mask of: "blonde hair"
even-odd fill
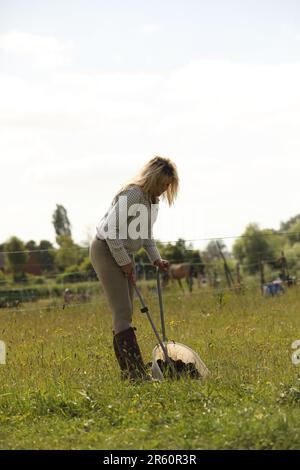
[[[173,204],[177,196],[179,188],[179,181],[176,164],[169,159],[157,155],[146,164],[142,168],[138,174],[123,186],[118,194],[124,191],[134,185],[140,186],[143,191],[150,197],[151,189],[156,186],[156,184],[161,182],[165,177],[171,178],[171,181],[166,191],[162,194],[162,198],[168,201],[169,207]]]

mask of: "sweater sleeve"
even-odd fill
[[[158,259],[162,259],[156,245],[155,241],[153,237],[153,233],[152,226],[155,221],[157,217],[158,207],[158,205],[156,205],[155,214],[153,219],[153,223],[151,223],[151,225],[150,238],[144,239],[143,240],[143,246],[149,258],[152,263]]]
[[[149,258],[152,263],[158,259],[161,259],[161,257],[156,245],[155,241],[152,236],[152,234],[151,233],[151,238],[148,239],[143,241],[143,246],[146,251]]]
[[[124,245],[123,239],[127,237],[127,220],[128,210],[131,205],[140,203],[141,197],[141,192],[140,188],[135,186],[135,187],[130,188],[120,194],[117,200],[110,210],[107,217],[107,223],[112,234],[114,232],[115,236],[113,236],[109,233],[105,237],[106,241],[111,252],[118,265],[121,266],[131,263],[131,259]],[[127,199],[120,199],[120,196],[126,197]]]

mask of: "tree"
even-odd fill
[[[287,238],[292,245],[300,242],[300,216],[291,226],[290,224],[289,231],[290,233],[286,234]]]
[[[53,244],[47,240],[41,240],[39,245],[38,248],[39,249],[38,256],[42,269],[43,272],[46,273],[53,271],[55,267],[54,264],[55,257]]]
[[[64,206],[56,204],[56,210],[54,211],[52,220],[57,237],[62,236],[67,236],[71,237],[71,225],[68,217],[67,212]]]
[[[186,244],[185,240],[181,239],[178,239],[175,244],[170,243],[163,245],[161,249],[161,253],[162,257],[168,260],[172,263],[181,263],[187,261],[187,251]]]
[[[228,255],[227,247],[222,239],[218,239],[220,240],[211,240],[206,246],[204,250],[203,255],[204,259],[207,261],[219,260],[220,258],[219,250],[216,241],[219,245],[224,255]]]
[[[4,272],[5,270],[5,244],[0,244],[0,272]]]
[[[168,260],[172,263],[184,263],[184,262],[197,264],[202,265],[202,259],[199,250],[193,248],[193,244],[186,245],[186,241],[183,239],[178,239],[175,244],[170,243],[166,244],[158,243],[157,245],[159,250],[162,257]]]
[[[292,231],[291,229],[294,224],[299,221],[300,221],[300,214],[297,215],[289,219],[285,222],[281,222],[280,226],[280,230],[283,231]]]
[[[238,261],[246,265],[246,269],[250,274],[254,274],[258,272],[260,267],[260,260],[266,261],[269,265],[274,266],[276,257],[276,254],[272,245],[272,236],[275,232],[269,229],[261,230],[257,224],[253,223],[248,225],[242,237],[236,240],[233,246],[233,254]]]
[[[13,236],[5,243],[5,250],[8,252],[7,255],[8,262],[13,275],[13,280],[16,282],[21,281],[26,279],[25,271],[25,267],[28,260],[28,252],[25,251],[25,246],[23,242],[17,237]]]
[[[33,240],[31,240],[25,244],[25,248],[30,251],[33,251],[38,250],[38,247],[35,241]]]
[[[291,246],[287,246],[284,251],[285,256],[286,258],[289,274],[292,274],[297,275],[298,278],[300,275],[300,243],[296,243]]]
[[[64,271],[68,267],[72,265],[79,265],[83,261],[86,249],[85,251],[79,246],[73,242],[72,237],[62,235],[57,237],[57,240],[59,245],[59,249],[55,253],[55,265],[60,271]]]

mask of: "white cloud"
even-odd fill
[[[119,185],[137,171],[144,162],[155,153],[168,155],[178,163],[183,188],[175,209],[162,209],[156,233],[161,239],[192,238],[240,234],[248,221],[256,220],[264,225],[273,226],[299,211],[297,195],[298,187],[300,140],[299,128],[300,122],[300,64],[261,65],[234,63],[223,61],[195,61],[167,75],[143,74],[111,74],[93,75],[57,73],[38,83],[9,76],[0,78],[0,153],[5,156],[2,168],[7,176],[1,184],[2,200],[11,192],[10,175],[17,178],[20,195],[2,217],[7,220],[7,227],[0,226],[0,241],[8,231],[18,233],[29,226],[33,233],[23,238],[38,238],[42,228],[47,233],[46,218],[50,224],[52,206],[57,202],[64,203],[71,212],[75,235],[80,240],[85,226],[95,224]],[[31,207],[31,214],[44,210],[41,220],[34,216],[28,225],[28,214],[25,210],[16,217],[16,211],[25,204]]]
[[[53,37],[15,31],[11,31],[6,33],[0,34],[0,49],[5,52],[12,53],[21,56],[28,57],[35,63],[41,66],[51,67],[64,65],[68,61],[68,57],[72,46],[71,42],[64,43]]]
[[[144,34],[149,35],[151,35],[157,32],[161,29],[161,26],[158,24],[154,24],[155,23],[151,24],[147,24],[140,27],[140,31]]]

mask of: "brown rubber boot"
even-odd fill
[[[114,341],[116,345],[116,350],[118,351],[119,357],[118,361],[123,375],[127,374],[127,378],[132,381],[135,381],[140,379],[147,380],[151,380],[151,377],[147,374],[135,333],[132,327],[128,329],[119,333],[114,336]]]
[[[129,375],[125,359],[124,358],[119,349],[115,336],[115,332],[113,330],[113,344],[115,355],[117,359],[119,366],[121,370],[121,380],[125,380],[129,379]]]

